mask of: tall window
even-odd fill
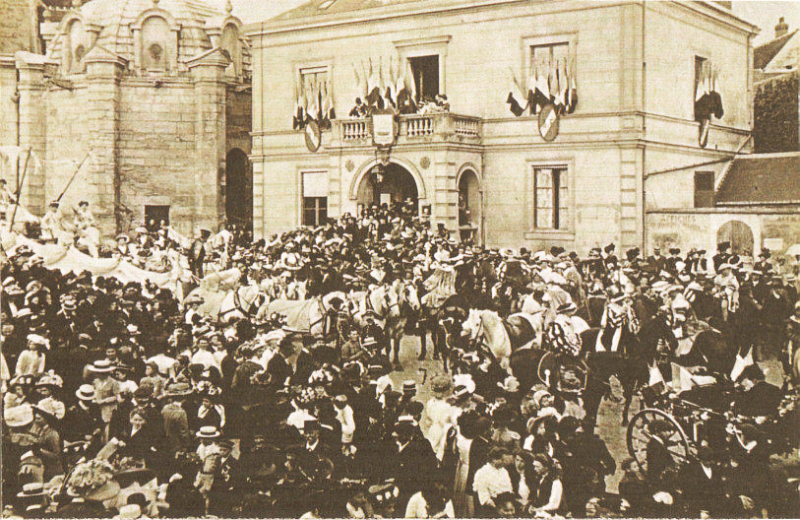
[[[714,172],[695,172],[694,179],[694,208],[703,208],[714,207],[715,203]]]
[[[698,87],[702,74],[703,69],[707,59],[699,56],[695,56],[695,67],[694,86],[692,104],[695,109],[695,120],[702,122],[703,118],[697,113],[697,104],[696,104]]]
[[[569,43],[563,42],[554,44],[536,45],[531,47],[531,70],[548,71],[548,68],[552,63],[553,67],[556,63],[562,62],[566,62],[569,57]]]
[[[324,223],[327,218],[327,209],[328,177],[327,172],[308,172],[302,174],[302,189],[303,195],[302,224],[309,226],[318,226]]]
[[[561,230],[568,228],[568,176],[566,167],[558,167],[554,168],[534,168],[534,203],[535,207],[534,228],[541,229]]]
[[[159,229],[162,221],[163,221],[164,225],[169,226],[170,221],[169,217],[170,207],[169,205],[144,205],[145,222],[146,226],[149,231],[154,232]]]
[[[300,69],[301,81],[301,85],[303,89],[303,92],[311,92],[314,87],[319,88],[320,85],[324,85],[327,81],[328,75],[328,66],[322,66],[320,67],[312,67]]]
[[[409,62],[412,72],[414,78],[417,95],[417,101],[424,100],[433,100],[440,93],[439,88],[439,55],[424,56],[409,58]]]

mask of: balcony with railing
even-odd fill
[[[463,142],[477,144],[481,143],[481,119],[476,117],[460,115],[447,112],[439,112],[428,114],[401,115],[398,119],[399,124],[397,142],[409,144],[431,142]],[[339,119],[333,121],[333,138],[343,146],[354,146],[372,143],[372,125],[371,118]]]

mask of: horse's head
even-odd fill
[[[419,311],[421,307],[420,299],[419,299],[416,285],[412,283],[403,283],[399,288],[400,299],[401,303],[407,304],[413,312]]]
[[[472,341],[476,341],[479,335],[482,323],[482,315],[477,309],[470,309],[467,317],[462,326],[462,336],[467,336]]]

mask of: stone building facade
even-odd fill
[[[22,203],[39,216],[68,183],[77,162],[89,157],[62,201],[71,206],[80,199],[89,199],[106,237],[145,220],[165,220],[185,234],[200,226],[215,228],[224,218],[247,219],[249,212],[238,204],[242,192],[249,192],[251,180],[247,156],[250,152],[251,90],[250,52],[240,19],[202,0],[93,0],[60,15],[60,22],[48,21],[39,26],[47,55],[21,51],[1,61],[0,91],[3,95],[3,131],[2,144],[31,148],[40,166],[29,169],[23,188]],[[13,106],[6,101],[9,94],[14,96]]]
[[[755,27],[735,17],[724,2],[603,2],[568,0],[553,2],[478,0],[395,1],[315,0],[272,20],[245,28],[253,45],[254,80],[253,147],[255,231],[264,236],[313,219],[322,203],[328,216],[357,212],[360,205],[380,198],[416,198],[421,212],[429,206],[432,221],[455,233],[469,229],[488,245],[538,248],[555,244],[580,251],[611,242],[622,248],[646,244],[646,213],[692,193],[692,179],[681,174],[650,177],[650,173],[701,163],[715,163],[707,168],[719,177],[725,159],[751,148],[753,86],[750,68]],[[419,59],[434,60],[432,79],[450,102],[449,113],[397,116],[397,137],[390,149],[378,150],[372,140],[372,120],[347,118],[357,92],[352,64],[394,62],[412,66]],[[535,54],[550,49],[564,53],[573,67],[578,97],[577,110],[560,118],[560,132],[552,142],[541,137],[536,115],[514,116],[506,103],[512,74],[527,84]],[[330,82],[337,118],[323,134],[321,147],[313,154],[306,146],[303,133],[291,127],[297,88],[307,73],[324,73]],[[724,116],[711,119],[705,148],[699,142],[700,125],[694,112],[699,62],[713,63],[719,77],[716,87],[724,103]],[[384,188],[374,190],[375,166],[384,162]],[[559,188],[553,190],[552,179],[558,170]],[[679,38],[682,46],[664,45]]]

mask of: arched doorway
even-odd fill
[[[477,244],[482,243],[481,223],[482,225],[482,194],[478,177],[476,173],[470,169],[462,171],[458,184],[459,199],[458,206],[458,219],[460,234],[461,241],[473,240]]]
[[[748,250],[752,256],[754,249],[754,236],[750,227],[742,221],[734,220],[727,222],[720,227],[717,233],[717,243],[726,242],[730,243],[732,253],[741,255]]]
[[[366,208],[373,204],[396,203],[411,201],[416,212],[418,208],[418,202],[419,192],[413,175],[403,167],[395,163],[390,163],[384,166],[377,165],[364,175],[358,186],[357,195],[358,204]]]
[[[226,214],[228,225],[252,234],[253,228],[253,186],[251,166],[246,153],[240,149],[234,148],[226,155]]]

